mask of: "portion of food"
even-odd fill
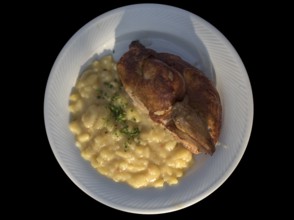
[[[119,75],[126,91],[135,103],[142,111],[147,112],[152,120],[162,125],[166,128],[188,149],[195,154],[202,152],[213,154],[215,150],[215,145],[220,134],[222,109],[219,94],[208,78],[203,75],[200,70],[186,62],[176,55],[165,53],[158,53],[151,49],[145,48],[139,41],[134,41],[130,44],[129,51],[124,54],[119,61],[117,66]]]
[[[141,111],[134,106],[133,102],[125,91],[122,85],[117,72],[116,64],[111,56],[106,56],[101,59],[92,63],[82,74],[77,81],[71,93],[70,98],[69,108],[71,115],[69,128],[75,136],[76,144],[80,150],[83,158],[89,161],[94,168],[100,173],[112,179],[117,182],[125,182],[135,188],[148,187],[162,187],[166,183],[170,185],[178,183],[179,179],[184,173],[193,163],[192,153],[185,148],[177,140],[168,130],[161,125],[151,120],[148,114]]]

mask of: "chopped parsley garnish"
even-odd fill
[[[120,130],[121,133],[125,135],[127,135],[125,136],[129,139],[127,140],[133,139],[139,135],[140,131],[138,127],[133,128],[129,128],[127,125],[121,129]]]
[[[116,105],[112,104],[114,103],[109,103],[109,105],[108,106],[111,113],[115,120],[115,121],[120,122],[122,122],[126,120],[125,115],[126,115],[125,111],[122,106]]]
[[[109,88],[112,89],[114,86],[109,82],[104,82],[104,85]]]
[[[119,96],[119,94],[117,92],[112,96],[111,101],[112,102],[114,102],[118,100]]]
[[[103,90],[101,89],[97,89],[97,94],[98,92],[97,98],[99,99],[104,98],[102,99],[107,99],[108,98],[108,94]]]
[[[126,152],[132,143],[140,143],[139,137],[140,131],[138,127],[133,123],[137,120],[134,118],[127,120],[126,115],[126,107],[128,106],[125,99],[120,94],[122,87],[122,83],[117,79],[112,80],[114,81],[108,82],[103,82],[104,89],[97,89],[97,98],[106,100],[106,106],[110,112],[110,117],[106,120],[106,124],[113,120],[114,120],[114,135],[118,137],[123,136],[126,140],[123,146],[122,146]],[[131,109],[129,110],[132,112],[135,110]],[[104,133],[107,134],[107,132]]]
[[[129,146],[127,142],[125,142],[124,145],[124,151],[126,152],[128,150]]]

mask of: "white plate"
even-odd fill
[[[251,88],[248,76],[243,64],[236,51],[224,36],[214,27],[196,15],[181,9],[169,6],[156,4],[137,4],[115,9],[95,18],[78,31],[67,43],[58,56],[51,71],[47,85],[44,103],[44,113],[47,135],[53,152],[64,171],[77,186],[90,196],[102,203],[111,207],[128,212],[150,214],[172,212],[194,204],[205,198],[219,187],[230,175],[236,167],[244,153],[250,136],[253,118],[253,101]],[[200,68],[215,82],[220,95],[223,107],[223,122],[220,139],[220,144],[213,156],[202,156],[196,157],[196,164],[184,177],[178,185],[156,189],[144,189],[136,190],[123,183],[116,183],[97,173],[80,155],[79,150],[75,147],[74,138],[68,128],[69,118],[68,105],[70,92],[79,74],[87,64],[96,58],[113,52],[116,60],[126,51],[130,42],[137,39],[144,44],[159,51],[169,52],[180,55],[184,59]]]

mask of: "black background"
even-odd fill
[[[138,215],[127,213],[110,208],[94,200],[78,188],[67,176],[60,167],[51,150],[45,131],[43,112],[44,95],[47,81],[52,65],[62,48],[74,33],[91,20],[103,13],[118,7],[141,2],[137,1],[110,1],[89,3],[85,1],[77,3],[71,3],[65,6],[60,4],[46,3],[30,5],[24,5],[31,10],[23,10],[23,22],[18,23],[25,46],[21,56],[27,64],[34,62],[32,72],[28,71],[24,78],[32,83],[27,90],[31,99],[29,114],[29,121],[34,129],[28,132],[34,140],[34,144],[29,145],[29,154],[26,150],[25,165],[21,167],[21,172],[25,173],[26,178],[19,187],[23,196],[17,198],[12,204],[21,207],[30,207],[22,210],[23,215],[42,217],[50,216],[55,217],[61,214],[65,216],[83,216],[83,219],[92,218],[102,218],[103,213],[110,217],[165,218],[187,216],[194,218],[200,218],[213,216],[222,217],[233,217],[235,212],[239,215],[251,217],[257,213],[275,212],[276,210],[272,204],[273,197],[278,193],[270,187],[265,187],[270,184],[269,175],[269,164],[270,158],[261,161],[260,158],[264,158],[263,149],[265,143],[261,141],[261,120],[262,116],[259,111],[260,107],[265,101],[263,92],[258,89],[262,81],[263,66],[267,64],[261,58],[267,45],[264,40],[264,34],[271,19],[271,13],[263,6],[259,6],[245,1],[232,3],[205,1],[198,0],[189,3],[170,1],[146,1],[144,2],[169,4],[189,11],[201,17],[216,27],[232,44],[239,54],[247,70],[252,86],[254,101],[254,120],[252,132],[247,149],[237,168],[224,184],[207,198],[194,205],[179,211],[162,215]]]

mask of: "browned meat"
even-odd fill
[[[148,112],[152,120],[162,124],[178,138],[184,145],[188,149],[195,154],[202,152],[213,154],[220,133],[221,123],[221,105],[218,93],[210,81],[196,68],[186,62],[176,55],[165,53],[157,53],[156,51],[146,48],[137,41],[133,41],[130,45],[129,51],[124,54],[119,61],[117,66],[119,75],[126,90],[137,106]]]

